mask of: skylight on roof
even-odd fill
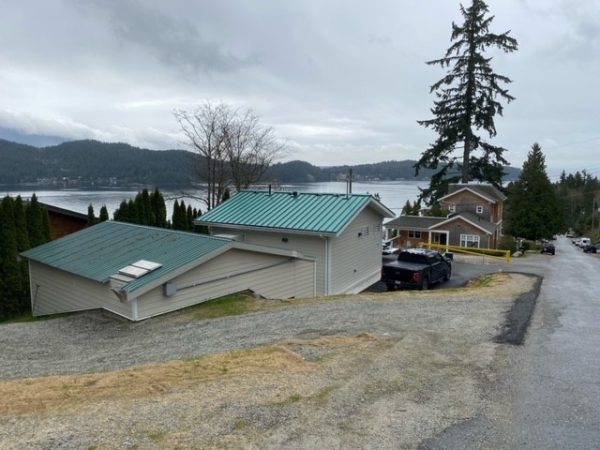
[[[135,279],[139,278],[145,275],[162,267],[162,264],[150,261],[144,260],[140,260],[119,270],[118,273],[125,276]]]

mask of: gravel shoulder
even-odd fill
[[[486,407],[488,386],[494,385],[499,366],[503,365],[506,349],[494,341],[515,298],[534,287],[534,278],[506,273],[494,284],[478,288],[364,295],[287,305],[265,312],[193,322],[183,313],[133,324],[96,311],[41,322],[0,325],[0,445],[4,448],[283,448],[416,448],[420,442],[455,424],[470,420]]]

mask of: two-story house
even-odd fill
[[[400,247],[407,248],[430,242],[435,244],[481,248],[497,248],[502,232],[502,224],[503,206],[506,196],[491,184],[451,184],[449,188],[449,193],[440,199],[441,206],[449,211],[448,217],[404,216],[398,217],[384,224],[389,233],[395,231],[397,235],[395,241]]]

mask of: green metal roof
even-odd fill
[[[393,213],[373,197],[369,195],[278,192],[269,193],[265,191],[242,191],[196,220],[197,224],[209,226],[236,226],[269,229],[279,229],[313,233],[336,234],[342,230],[365,206],[372,205],[384,217],[394,217]]]
[[[131,292],[174,271],[196,260],[207,256],[226,246],[231,246],[231,240],[197,234],[111,221],[107,221],[88,228],[22,253],[23,257],[99,282],[105,282],[122,268],[142,259],[160,263],[162,267],[128,283],[123,289],[127,292]]]

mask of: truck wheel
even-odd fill
[[[419,289],[422,290],[428,290],[429,288],[429,279],[426,277],[424,277],[420,287]]]
[[[451,274],[451,270],[449,270],[444,276],[444,281],[446,282],[450,280]]]
[[[390,291],[394,291],[395,289],[395,284],[393,283],[388,283],[387,286],[387,290]]]

